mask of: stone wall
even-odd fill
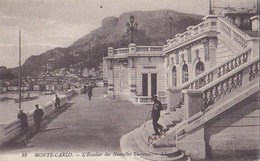
[[[256,94],[248,98],[240,103],[230,110],[226,112],[220,116],[212,122],[208,123],[205,127],[205,139],[207,150],[208,156],[216,158],[217,157],[230,157],[235,156],[237,157],[245,155],[255,155],[260,148],[260,144],[259,140],[260,132],[259,134],[260,128],[259,103],[259,92]]]

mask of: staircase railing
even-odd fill
[[[185,136],[183,135],[192,131],[201,125],[217,115],[218,114],[217,112],[215,116],[211,115],[210,117],[202,118],[201,116],[205,115],[210,111],[214,109],[210,107],[217,103],[222,103],[227,100],[232,98],[232,95],[233,97],[235,92],[236,94],[240,88],[241,91],[240,87],[244,86],[244,88],[248,88],[259,81],[253,81],[260,76],[257,75],[259,75],[260,65],[259,58],[254,58],[254,59],[242,65],[228,74],[224,76],[219,78],[213,82],[207,85],[200,89],[199,89],[203,94],[202,96],[203,104],[201,108],[202,114],[200,114],[200,117],[196,117],[196,115],[193,116],[197,118],[195,120],[193,117],[189,118],[187,122],[189,123],[189,124],[177,130],[176,135],[176,140],[178,140],[179,136]],[[224,109],[218,110],[219,112],[220,113],[226,110],[231,107],[232,107],[232,104],[230,104]],[[237,102],[233,102],[233,104],[239,103]],[[221,106],[222,109],[225,106]],[[258,90],[260,89],[256,89],[254,90]]]
[[[251,49],[247,49],[240,53],[239,55],[232,59],[219,65],[204,72],[199,75],[194,79],[186,82],[179,87],[174,88],[170,88],[169,91],[173,90],[177,90],[180,91],[184,89],[198,89],[204,86],[225,75],[243,64],[247,62],[250,57]],[[183,104],[184,99],[183,95],[182,98],[178,104]]]
[[[249,37],[242,31],[238,28],[233,25],[223,18],[220,17],[218,18],[219,22],[219,28],[221,33],[223,33],[238,45],[243,48],[246,48],[247,46],[247,42],[249,39]],[[224,32],[221,32],[222,31]]]

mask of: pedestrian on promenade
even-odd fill
[[[83,94],[86,94],[87,93],[87,89],[86,85],[84,85],[84,89]]]
[[[19,112],[17,116],[18,119],[20,119],[21,125],[22,133],[25,134],[27,133],[29,128],[28,121],[28,116],[24,113],[22,109],[20,110],[19,111]]]
[[[155,133],[152,135],[160,135],[160,134],[158,130],[159,127],[160,131],[161,133],[163,128],[162,125],[158,124],[158,121],[160,117],[160,111],[163,110],[161,102],[158,100],[156,95],[155,94],[152,98],[153,102],[154,102],[152,110],[152,112],[153,126]]]
[[[89,100],[91,100],[92,92],[91,86],[88,86],[88,94]]]
[[[36,109],[34,112],[33,116],[36,127],[36,130],[37,132],[40,131],[42,117],[44,113],[42,109],[40,109],[38,104],[35,105]]]
[[[55,102],[55,107],[58,108],[60,107],[60,99],[56,94],[55,97],[56,95]]]

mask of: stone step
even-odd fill
[[[183,113],[176,110],[176,111],[171,112],[171,115],[176,118],[178,118],[182,120],[184,120],[184,114]]]
[[[174,147],[160,148],[152,148],[154,147],[146,148],[149,150],[145,151],[143,149],[144,144],[143,146],[142,144],[145,142],[141,142],[137,139],[135,138],[141,138],[143,137],[139,137],[138,134],[140,129],[137,129],[123,136],[120,141],[120,146],[123,153],[126,152],[135,153],[139,153],[148,154],[146,155],[141,155],[133,157],[125,157],[125,159],[130,161],[131,159],[134,160],[142,161],[146,160],[159,161],[189,161],[189,157],[183,155],[185,154]],[[161,156],[162,152],[167,152],[166,154],[162,155]]]

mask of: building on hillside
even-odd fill
[[[176,34],[174,38],[167,40],[164,46],[138,46],[131,44],[126,48],[113,49],[112,47],[108,47],[108,56],[103,58],[103,79],[108,82],[107,94],[113,96],[124,95],[134,103],[145,104],[151,103],[151,96],[156,94],[162,103],[167,103],[166,111],[162,112],[159,121],[167,132],[157,137],[152,136],[152,121],[150,121],[121,138],[122,152],[135,151],[137,150],[148,153],[152,152],[158,154],[144,159],[159,160],[175,160],[176,157],[185,159],[183,151],[185,151],[186,159],[190,157],[195,160],[213,159],[223,157],[237,158],[250,156],[254,156],[252,160],[259,157],[258,153],[254,153],[260,149],[259,134],[260,130],[259,99],[259,72],[260,68],[259,57],[259,15],[255,13],[243,13],[238,12],[218,15],[211,14],[203,18],[201,23],[187,28],[184,33]],[[167,151],[162,156],[161,151]]]
[[[48,91],[54,91],[58,88],[56,87],[57,85],[53,83],[49,83],[45,85],[45,90]]]

